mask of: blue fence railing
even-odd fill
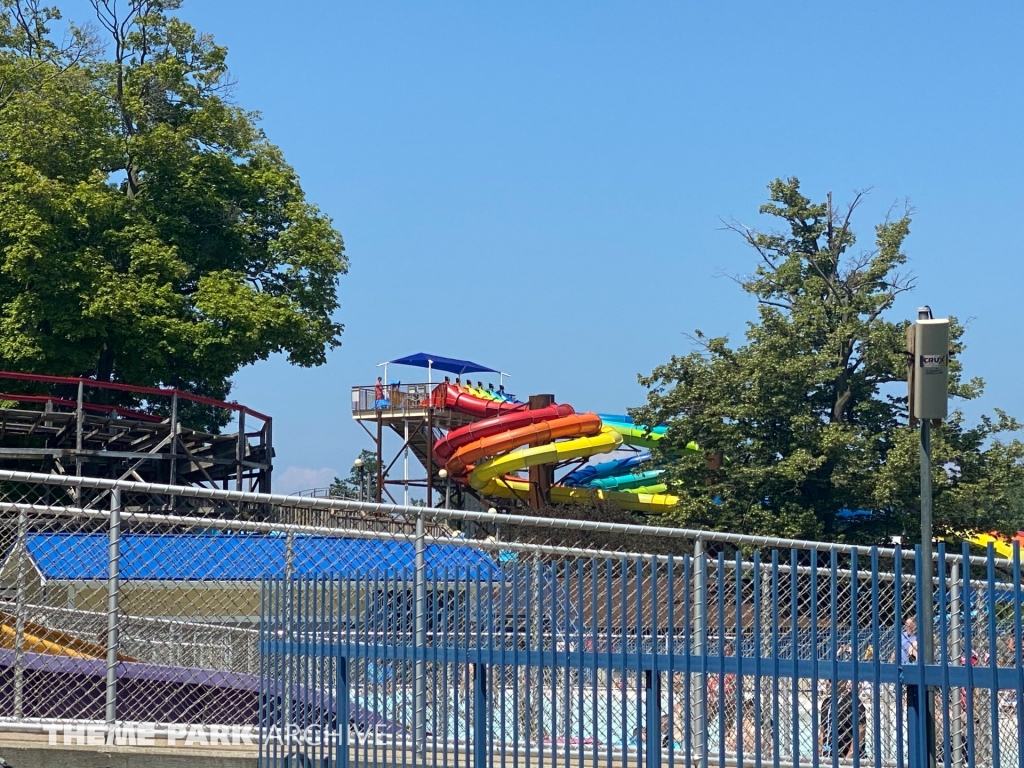
[[[592,553],[521,552],[516,563],[504,563],[481,542],[461,542],[473,564],[449,568],[424,557],[414,568],[339,562],[329,572],[263,582],[261,638],[261,766],[429,765],[492,768],[498,765],[562,765],[823,766],[1024,766],[1024,671],[1020,649],[1022,593],[1019,555],[1012,562],[939,550],[936,578],[929,589],[916,577],[914,552],[820,549],[697,552],[680,556],[596,556]],[[925,660],[919,606],[932,600],[934,661]]]

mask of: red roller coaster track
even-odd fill
[[[245,413],[266,422],[269,417],[246,406],[190,393],[174,388],[157,388],[98,381],[90,378],[56,376],[0,371],[0,379],[14,380],[41,383],[77,385],[81,384],[86,387],[169,397],[176,395],[179,399]],[[0,393],[0,399],[21,400],[28,402],[52,402],[56,404],[76,406],[77,402],[41,395],[28,395],[8,393]],[[147,421],[162,420],[149,414],[122,408],[83,403],[83,408],[90,410],[108,411],[115,410],[120,414],[125,414]]]

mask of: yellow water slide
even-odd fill
[[[1013,541],[1021,542],[1021,549],[1024,554],[1024,538],[1020,534],[1012,539],[1008,539],[988,533],[984,533],[976,532],[968,538],[969,543],[985,548],[987,547],[989,543],[993,544],[993,549],[996,555],[1002,558],[1013,559]]]
[[[554,442],[539,446],[511,452],[477,464],[469,476],[470,485],[477,490],[483,490],[495,478],[531,467],[612,452],[622,444],[622,438],[619,433],[609,428],[602,428],[601,432],[595,436],[578,438],[562,442]]]
[[[553,486],[550,491],[551,501],[555,503],[569,503],[574,502],[587,503],[596,500],[603,500],[613,503],[621,509],[652,514],[657,514],[669,511],[678,501],[677,497],[665,494],[650,494],[622,491],[605,491],[596,489],[559,486]],[[482,495],[503,498],[517,498],[523,500],[529,498],[529,482],[507,477],[494,477],[480,491]]]
[[[27,652],[76,658],[99,659],[106,659],[106,650],[103,646],[83,640],[68,633],[31,622],[24,622],[23,647]],[[0,612],[0,648],[14,649],[16,640],[16,618],[11,614]],[[134,661],[133,658],[119,654],[117,658],[121,661]]]

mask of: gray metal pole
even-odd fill
[[[260,492],[268,494],[272,494],[272,477],[274,452],[273,445],[273,431],[272,418],[268,418],[265,423],[263,430],[265,437],[266,452],[264,461],[266,469],[263,472],[263,480],[260,484]]]
[[[416,515],[415,540],[414,589],[415,601],[415,648],[424,649],[426,644],[425,600],[426,596],[425,571],[425,543],[424,512]],[[421,658],[415,662],[413,748],[415,753],[425,749],[426,739],[425,727],[426,717],[426,696],[425,663]]]
[[[294,576],[295,552],[295,532],[290,530],[286,533],[285,550],[285,571],[284,576],[287,583],[289,584]]]
[[[920,468],[921,486],[921,547],[922,559],[920,572],[923,583],[922,594],[924,599],[919,611],[920,617],[921,652],[927,665],[934,662],[934,624],[933,620],[934,580],[932,532],[931,435],[931,423],[926,419],[921,421],[920,444],[921,464]]]
[[[76,415],[76,475],[81,476],[82,472],[82,458],[81,453],[83,449],[84,404],[84,383],[79,379],[77,392]],[[79,504],[84,506],[80,498],[79,499]]]
[[[243,490],[243,475],[244,471],[243,464],[246,458],[247,443],[245,433],[245,411],[238,411],[238,431],[236,447],[236,490]]]
[[[26,509],[20,509],[18,519],[17,546],[18,557],[16,577],[16,608],[13,671],[13,701],[14,717],[19,720],[24,714],[24,642],[27,608],[27,565],[28,561],[27,542],[27,532],[28,522]]]
[[[922,602],[918,609],[919,619],[918,633],[920,652],[926,665],[934,664],[934,622],[933,618],[934,586],[933,548],[932,541],[931,424],[929,419],[922,419],[920,435],[921,518],[921,556],[920,570]],[[926,715],[926,766],[930,768],[935,765],[935,724],[934,691],[929,687],[921,691],[925,699]]]
[[[111,492],[108,557],[107,603],[106,693],[105,697],[106,709],[107,743],[113,744],[117,714],[117,673],[119,638],[119,564],[121,493],[120,488],[113,488]]]
[[[949,663],[953,665],[959,665],[962,655],[961,618],[960,614],[961,608],[960,565],[957,561],[951,565],[950,588],[950,631],[949,650],[950,656]],[[951,707],[951,720],[950,727],[951,731],[952,761],[953,768],[963,768],[964,762],[963,748],[964,730],[964,723],[960,695],[956,691],[950,693]]]
[[[171,435],[171,454],[169,475],[170,485],[177,485],[177,463],[178,441],[178,397],[177,388],[172,395],[170,423]]]
[[[284,606],[285,624],[285,636],[289,641],[296,640],[295,600],[296,586],[294,582],[295,568],[295,532],[290,530],[285,535],[285,562],[283,586],[285,594]],[[282,676],[282,683],[287,701],[292,701],[299,693],[293,688],[296,684],[296,675],[294,663],[286,663]],[[290,727],[293,710],[292,706],[285,706],[284,711],[284,733],[291,733]]]

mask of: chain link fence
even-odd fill
[[[421,760],[458,762],[485,750],[489,759],[645,762],[682,760],[697,765],[756,764],[905,765],[923,743],[928,700],[934,702],[936,758],[941,765],[1021,765],[1021,599],[1019,562],[942,552],[931,590],[915,579],[915,553],[766,539],[648,526],[526,517],[0,472],[0,719],[17,723],[76,722],[251,725],[263,730],[267,760],[300,751],[315,762],[345,749]],[[923,595],[933,600],[936,664],[924,664],[916,619]]]

